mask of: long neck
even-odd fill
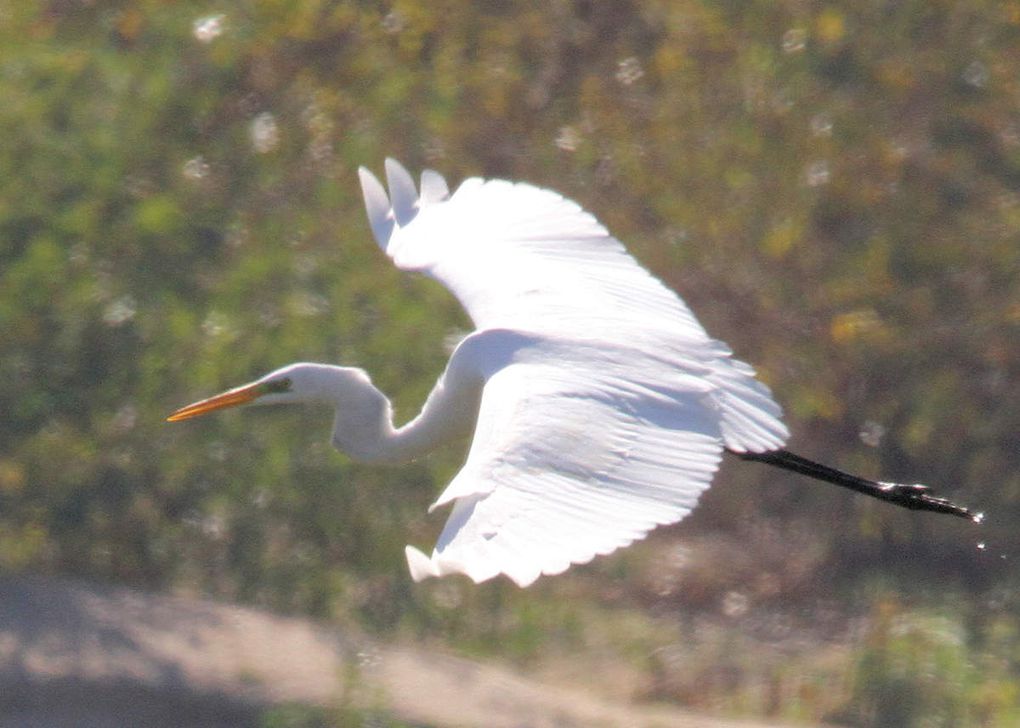
[[[444,375],[435,385],[420,413],[413,419],[399,428],[394,426],[392,408],[389,399],[366,378],[353,395],[347,393],[338,400],[333,437],[333,445],[356,460],[369,463],[399,463],[411,461],[458,437],[469,433],[475,422],[480,391],[478,387],[457,382],[451,383]]]

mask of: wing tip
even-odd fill
[[[421,172],[420,185],[421,192],[420,197],[421,204],[433,204],[445,201],[450,197],[449,189],[445,178],[433,169],[426,169]]]
[[[416,215],[419,207],[419,194],[412,177],[405,167],[399,162],[391,157],[386,157],[384,164],[393,212],[398,224],[404,226],[410,223]]]
[[[364,166],[359,166],[358,171],[366,212],[373,235],[381,249],[386,250],[394,227],[394,220],[389,198],[383,186],[376,176]]]
[[[405,554],[410,574],[414,582],[418,583],[428,578],[440,576],[439,568],[434,558],[427,557],[422,551],[408,544],[405,548]]]
[[[565,571],[566,567],[546,571],[532,567],[520,569],[499,569],[489,564],[481,562],[472,565],[455,563],[448,560],[441,561],[437,555],[427,556],[420,550],[408,544],[405,548],[405,555],[412,580],[417,584],[427,579],[445,576],[455,573],[464,574],[476,583],[482,583],[502,573],[521,588],[526,588],[532,584],[544,573],[553,574]]]

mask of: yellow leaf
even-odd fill
[[[839,42],[844,36],[846,30],[844,16],[837,10],[833,8],[828,8],[819,15],[815,23],[817,36],[818,40],[825,44],[833,44]]]
[[[843,344],[878,333],[882,327],[881,321],[873,309],[859,309],[834,317],[830,325],[830,336],[835,343]]]

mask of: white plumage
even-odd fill
[[[474,437],[465,465],[433,507],[454,503],[450,518],[430,558],[408,546],[408,561],[415,579],[461,571],[478,582],[503,572],[522,586],[642,538],[653,527],[683,519],[709,485],[725,447],[738,452],[774,450],[789,436],[767,387],[754,379],[752,367],[733,359],[725,345],[710,338],[680,298],[642,268],[589,213],[554,192],[523,184],[469,178],[450,196],[438,174],[424,173],[421,199],[407,170],[391,159],[386,164],[390,198],[368,170],[359,170],[370,222],[380,246],[401,269],[428,273],[452,290],[479,329],[455,354],[484,379]]]
[[[631,543],[656,526],[678,521],[693,509],[715,473],[724,450],[847,488],[906,508],[946,513],[980,522],[981,515],[931,494],[925,486],[872,481],[825,466],[781,449],[789,435],[769,391],[723,343],[710,338],[680,298],[641,267],[592,215],[552,191],[499,180],[468,179],[451,195],[443,177],[432,171],[422,173],[420,193],[406,170],[394,160],[385,161],[389,193],[367,169],[359,172],[371,229],[380,246],[400,269],[427,273],[443,283],[461,302],[477,326],[457,347],[417,418],[395,429],[389,401],[361,369],[309,363],[287,365],[251,383],[181,408],[167,419],[175,422],[233,405],[323,401],[335,406],[334,446],[365,462],[405,462],[457,437],[475,434],[464,466],[432,507],[452,506],[450,516],[430,556],[407,546],[408,565],[415,580],[460,572],[479,582],[503,573],[522,586]]]

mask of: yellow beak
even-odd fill
[[[241,405],[253,401],[264,393],[263,387],[259,384],[250,384],[230,390],[212,397],[188,405],[177,410],[165,419],[169,422],[175,422],[203,415],[216,410]]]

